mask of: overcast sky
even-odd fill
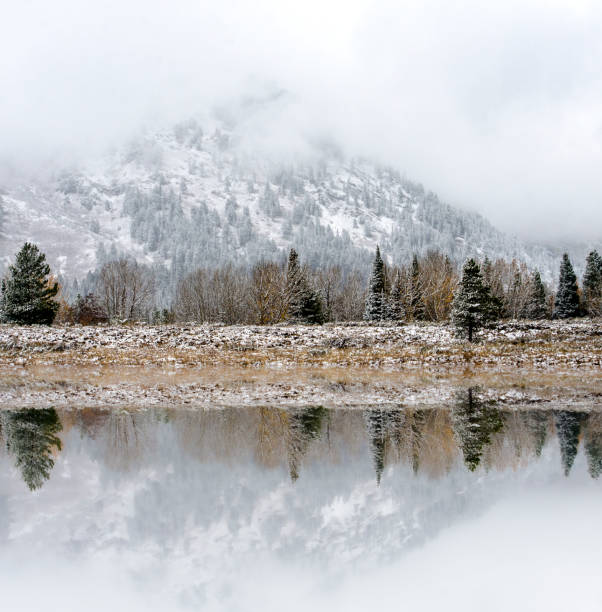
[[[142,125],[165,124],[268,87],[287,90],[287,103],[263,118],[262,132],[273,146],[295,149],[306,139],[332,138],[351,154],[363,154],[391,164],[453,204],[479,209],[502,229],[528,237],[602,238],[602,3],[579,0],[505,0],[501,1],[399,0],[233,0],[195,1],[113,0],[82,2],[78,0],[20,0],[3,6],[0,42],[0,158],[37,163],[51,156],[91,153],[131,135]]]

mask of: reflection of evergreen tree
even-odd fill
[[[366,423],[370,440],[371,450],[376,476],[377,484],[380,484],[381,477],[384,469],[385,461],[387,430],[387,415],[386,411],[375,409],[370,409],[365,412]]]
[[[376,476],[377,484],[380,484],[383,471],[385,466],[390,459],[391,452],[396,452],[398,457],[403,457],[411,463],[414,473],[418,473],[420,458],[420,453],[424,438],[424,430],[427,420],[427,414],[424,410],[410,411],[370,409],[363,412],[370,443],[370,449]]]
[[[557,411],[555,420],[556,428],[560,446],[562,465],[566,476],[568,476],[577,454],[579,439],[582,424],[587,417],[582,413],[567,411]]]
[[[4,432],[8,451],[16,457],[16,466],[20,469],[23,479],[31,490],[39,489],[49,477],[55,461],[52,456],[52,446],[61,451],[61,440],[55,435],[63,429],[56,410],[52,409],[30,409],[18,411],[11,411],[6,414]]]
[[[463,391],[458,394],[458,399],[452,411],[452,419],[455,432],[458,437],[466,466],[473,472],[479,464],[484,450],[491,442],[491,436],[503,429],[503,420],[501,412],[496,408],[481,401],[478,395],[478,389],[470,387],[467,391]]]
[[[410,425],[411,438],[410,441],[410,450],[413,472],[416,474],[419,468],[419,456],[423,441],[423,433],[427,418],[426,416],[426,412],[422,410],[417,410],[412,415]]]
[[[585,450],[588,463],[588,470],[592,478],[597,479],[602,473],[602,414],[594,414],[589,417],[585,434]]]
[[[539,457],[542,451],[547,437],[548,427],[548,413],[541,410],[532,410],[522,414],[524,425],[532,438],[535,455]]]
[[[327,414],[327,410],[321,406],[316,406],[293,412],[290,417],[289,428],[289,461],[290,477],[293,482],[297,480],[299,476],[299,469],[300,463],[308,448],[311,441],[319,438],[321,431],[324,418]]]

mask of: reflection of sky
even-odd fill
[[[194,458],[181,445],[176,431],[169,423],[152,430],[152,441],[128,467],[120,466],[102,450],[105,440],[85,437],[75,428],[68,432],[50,480],[35,494],[26,489],[8,456],[0,456],[0,577],[2,588],[26,583],[42,579],[61,607],[71,587],[98,594],[98,602],[130,601],[130,610],[145,605],[145,597],[175,599],[183,603],[227,601],[232,609],[256,609],[252,605],[292,605],[309,598],[319,607],[327,601],[353,609],[366,609],[369,592],[394,602],[397,585],[404,583],[404,597],[423,597],[435,577],[454,596],[456,588],[451,576],[461,580],[475,573],[475,589],[482,597],[498,572],[515,576],[518,568],[533,564],[539,575],[566,550],[566,562],[575,576],[564,576],[567,589],[579,572],[602,569],[593,552],[602,549],[597,523],[602,507],[600,484],[588,478],[583,455],[578,455],[570,479],[562,477],[557,442],[548,445],[541,458],[515,469],[468,472],[458,461],[444,477],[432,479],[404,464],[388,465],[377,487],[367,441],[359,452],[347,453],[340,447],[337,462],[308,454],[299,479],[292,485],[286,465],[265,469],[243,453],[227,460]],[[382,572],[388,583],[379,587]],[[109,591],[99,588],[105,580]]]

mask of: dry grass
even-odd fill
[[[216,327],[160,328],[52,329],[0,328],[0,403],[48,401],[87,405],[109,402],[155,402],[202,404],[309,403],[341,403],[446,401],[454,388],[478,385],[506,401],[602,402],[602,331],[599,324],[553,324],[534,326],[516,324],[488,334],[481,343],[470,345],[453,339],[447,327],[431,325],[402,328],[343,327],[339,328],[220,328]]]

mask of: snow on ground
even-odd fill
[[[28,327],[0,326],[0,403],[7,405],[47,405],[76,406],[119,405],[142,406],[166,404],[191,406],[262,405],[294,406],[308,404],[356,406],[370,404],[404,405],[443,404],[453,400],[458,387],[481,385],[492,400],[514,405],[556,401],[589,408],[602,402],[602,323],[583,320],[563,322],[508,322],[482,332],[478,343],[469,344],[455,337],[449,325],[370,326],[363,324],[303,326],[136,325],[97,327]]]

